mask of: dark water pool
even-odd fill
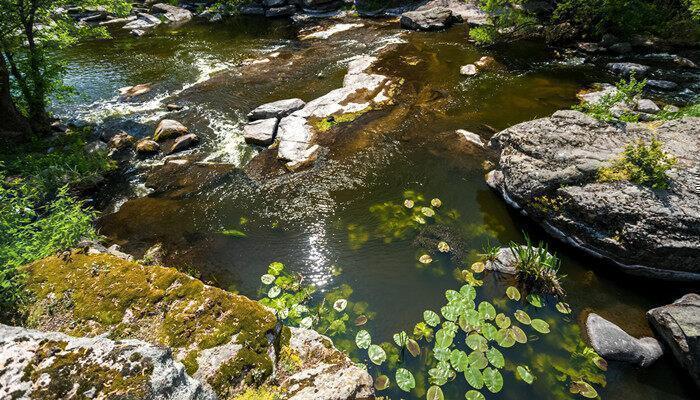
[[[426,309],[437,311],[446,303],[445,290],[461,288],[452,271],[467,268],[486,244],[523,243],[525,233],[534,241],[544,240],[562,259],[563,286],[573,313],[563,317],[550,304],[542,309],[505,300],[505,289],[514,282],[488,273],[477,274],[484,282],[475,301],[488,301],[507,314],[519,307],[551,323],[552,332],[546,336],[529,330],[529,343],[502,350],[506,360],[503,390],[496,394],[481,390],[487,399],[583,398],[568,391],[572,376],[581,368],[571,356],[571,348],[581,344],[582,323],[589,312],[597,312],[637,336],[651,334],[643,315],[649,308],[675,300],[686,289],[623,275],[606,264],[564,247],[511,211],[484,183],[484,162],[493,156],[468,145],[454,130],[467,129],[487,141],[494,131],[571,106],[579,89],[607,77],[593,67],[557,57],[538,43],[519,43],[486,50],[474,48],[467,41],[466,25],[437,33],[403,33],[382,21],[361,21],[365,26],[339,33],[326,40],[300,40],[299,27],[287,22],[237,18],[218,25],[196,24],[158,30],[154,35],[136,39],[121,35],[114,40],[83,45],[72,50],[68,81],[86,94],[58,111],[79,118],[95,116],[105,129],[125,128],[137,135],[149,134],[169,101],[185,105],[185,110],[171,115],[205,138],[198,151],[202,158],[243,165],[256,153],[242,142],[241,123],[246,112],[264,102],[291,97],[310,100],[340,85],[348,58],[361,54],[380,54],[375,71],[403,80],[392,105],[372,112],[347,125],[338,127],[333,148],[309,171],[262,182],[235,173],[200,191],[156,194],[126,201],[117,212],[104,214],[100,222],[101,233],[135,254],[160,241],[167,252],[166,264],[199,271],[205,280],[259,299],[261,280],[271,262],[278,261],[319,288],[315,301],[345,284],[351,288],[350,303],[365,302],[373,316],[365,326],[375,343],[392,342],[392,334],[403,330],[411,333]],[[692,388],[668,357],[646,371],[612,362],[604,375],[605,385],[594,385],[603,399],[692,399]],[[449,218],[452,244],[469,254],[464,261],[437,254],[427,268],[416,259],[427,250],[413,243],[421,227],[393,236],[402,218],[385,210],[401,209],[406,190],[443,201],[438,213]],[[393,398],[424,398],[432,357],[425,351],[433,346],[421,341],[424,352],[418,359],[405,354],[400,366],[413,371],[418,387],[408,395],[392,385],[384,394]],[[459,75],[459,66],[475,61],[487,53],[499,62],[494,70],[467,80]],[[146,98],[125,103],[114,98],[117,88],[150,81],[155,89]],[[462,398],[469,387],[462,375],[443,386],[447,399]],[[530,386],[514,378],[515,365],[530,365],[537,379]],[[351,348],[358,328],[349,320],[347,333],[333,337],[341,347]],[[394,370],[370,366],[373,376],[385,372],[394,383]],[[352,351],[359,361],[369,364],[365,351]],[[269,62],[244,66],[244,59],[265,59]]]

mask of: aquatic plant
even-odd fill
[[[522,245],[512,242],[509,246],[511,252],[515,258],[515,267],[519,281],[526,285],[529,288],[539,292],[549,293],[560,296],[564,296],[564,291],[561,285],[559,272],[560,260],[549,252],[547,244],[543,242],[539,242],[537,246],[533,246],[527,234],[525,237],[526,244]]]
[[[614,161],[611,166],[601,168],[598,172],[598,181],[603,182],[610,182],[624,180],[656,189],[667,189],[670,184],[669,179],[666,172],[677,164],[677,159],[670,154],[662,150],[662,142],[653,137],[648,144],[641,139],[628,144],[625,148],[620,158]]]

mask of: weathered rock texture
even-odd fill
[[[588,315],[586,323],[587,333],[592,346],[598,354],[606,360],[611,361],[621,361],[637,365],[642,367],[646,367],[650,365],[663,355],[663,351],[659,342],[655,339],[650,337],[646,337],[638,339],[633,337],[616,325],[594,313]]]
[[[187,375],[182,364],[174,360],[170,350],[138,340],[115,341],[107,338],[78,338],[55,332],[43,332],[0,324],[0,399],[19,399],[66,400],[92,398],[101,399],[123,398],[165,400],[215,400],[216,396],[210,389]]]
[[[402,27],[413,30],[437,30],[444,29],[450,26],[455,22],[461,22],[462,18],[454,14],[450,9],[443,7],[436,7],[418,11],[411,11],[401,14],[400,23]]]
[[[648,319],[661,338],[671,350],[677,360],[693,379],[698,387],[700,387],[700,295],[693,293],[684,296],[670,304],[650,310],[647,314]]]
[[[657,124],[629,124],[613,125],[600,122],[579,111],[557,111],[553,116],[519,124],[500,132],[491,139],[490,146],[501,152],[498,168],[487,175],[487,183],[500,193],[508,203],[542,224],[553,235],[575,246],[611,260],[631,272],[670,279],[700,280],[700,151],[700,118],[688,118]],[[655,190],[626,181],[598,182],[598,170],[618,158],[627,144],[640,138],[649,141],[654,136],[663,141],[664,150],[678,157],[678,164],[667,173],[671,183],[669,190]]]

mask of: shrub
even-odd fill
[[[630,122],[637,122],[638,116],[630,112],[623,112],[618,116],[613,115],[612,109],[617,105],[630,106],[640,97],[646,85],[646,80],[638,81],[633,73],[628,82],[623,79],[616,83],[616,91],[603,96],[600,101],[594,103],[584,102],[572,108],[574,109],[583,112],[599,120],[607,122],[617,121]]]
[[[554,255],[549,253],[547,244],[539,242],[537,246],[533,246],[527,234],[525,237],[526,244],[522,245],[512,242],[509,246],[512,253],[516,260],[515,267],[517,274],[519,280],[531,289],[540,292],[548,293],[559,296],[563,296],[564,292],[560,281],[562,277],[559,274],[560,260]]]
[[[667,189],[669,186],[669,180],[666,171],[673,167],[677,162],[676,158],[662,150],[662,143],[654,137],[648,144],[641,139],[628,144],[622,154],[622,157],[615,161],[611,166],[600,168],[597,179],[601,182],[607,182],[623,180],[627,180],[637,184],[646,186],[656,189]]]
[[[480,44],[491,44],[497,42],[521,39],[529,34],[537,23],[537,19],[521,7],[525,0],[479,0],[479,6],[488,16],[490,24],[470,29],[470,38]]]

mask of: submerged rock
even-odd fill
[[[264,104],[257,107],[247,114],[247,118],[252,121],[253,120],[276,118],[282,118],[304,107],[306,104],[303,100],[296,98],[291,99],[286,99]]]
[[[686,118],[652,126],[641,124],[609,124],[598,121],[578,111],[557,111],[552,116],[518,124],[495,135],[489,145],[501,153],[498,168],[487,175],[487,183],[501,194],[508,203],[540,223],[552,235],[574,246],[610,260],[632,273],[669,279],[700,279],[700,190],[700,155],[696,149],[700,148],[700,118]],[[667,190],[655,190],[626,181],[598,182],[598,171],[618,158],[627,144],[640,138],[647,141],[655,137],[663,143],[664,149],[678,158],[678,166],[668,172],[671,187]]]
[[[78,338],[55,332],[43,332],[0,324],[0,364],[2,368],[0,375],[0,399],[60,399],[64,400],[94,398],[130,398],[174,400],[217,400],[213,391],[188,375],[181,363],[175,361],[171,350],[138,340],[125,340],[115,341],[104,337],[88,338]]]
[[[278,119],[273,117],[267,119],[257,120],[249,123],[244,126],[244,138],[246,143],[264,146],[268,146],[273,143],[277,131]]]
[[[698,387],[700,387],[700,295],[692,293],[682,297],[671,304],[659,307],[648,311],[647,318],[661,338],[669,348],[682,367],[687,371]]]
[[[651,67],[640,64],[629,62],[619,62],[617,63],[611,63],[607,64],[607,68],[612,72],[616,74],[628,77],[634,73],[636,77],[640,77],[646,75],[650,68]]]
[[[586,327],[588,336],[592,346],[597,353],[607,361],[620,361],[629,363],[643,367],[648,367],[664,354],[660,344],[656,339],[649,337],[637,339],[628,334],[618,326],[594,313],[592,313],[587,316]]]
[[[164,119],[159,122],[156,128],[154,135],[154,141],[160,141],[177,137],[188,134],[188,129],[184,125],[179,122],[175,120],[169,119]]]
[[[463,75],[468,76],[472,76],[477,74],[477,69],[475,64],[468,64],[461,67],[460,68],[460,74]]]
[[[435,7],[430,9],[417,11],[411,11],[401,14],[400,23],[401,26],[407,29],[416,30],[441,30],[449,27],[455,22],[461,22],[461,17],[455,16],[450,9],[443,7]]]
[[[182,151],[194,146],[199,142],[199,138],[194,134],[186,134],[182,136],[177,137],[171,147],[168,153],[171,154]]]
[[[138,19],[132,21],[126,24],[122,27],[123,29],[134,30],[141,30],[151,28],[161,24],[161,20],[153,15],[145,13],[138,13]]]
[[[665,80],[655,80],[649,79],[651,80],[647,80],[647,87],[655,89],[666,90],[672,90],[678,87],[678,84],[674,82]]]
[[[120,96],[127,99],[141,95],[147,93],[151,91],[151,83],[145,83],[143,84],[139,84],[132,86],[124,87],[119,89]]]

